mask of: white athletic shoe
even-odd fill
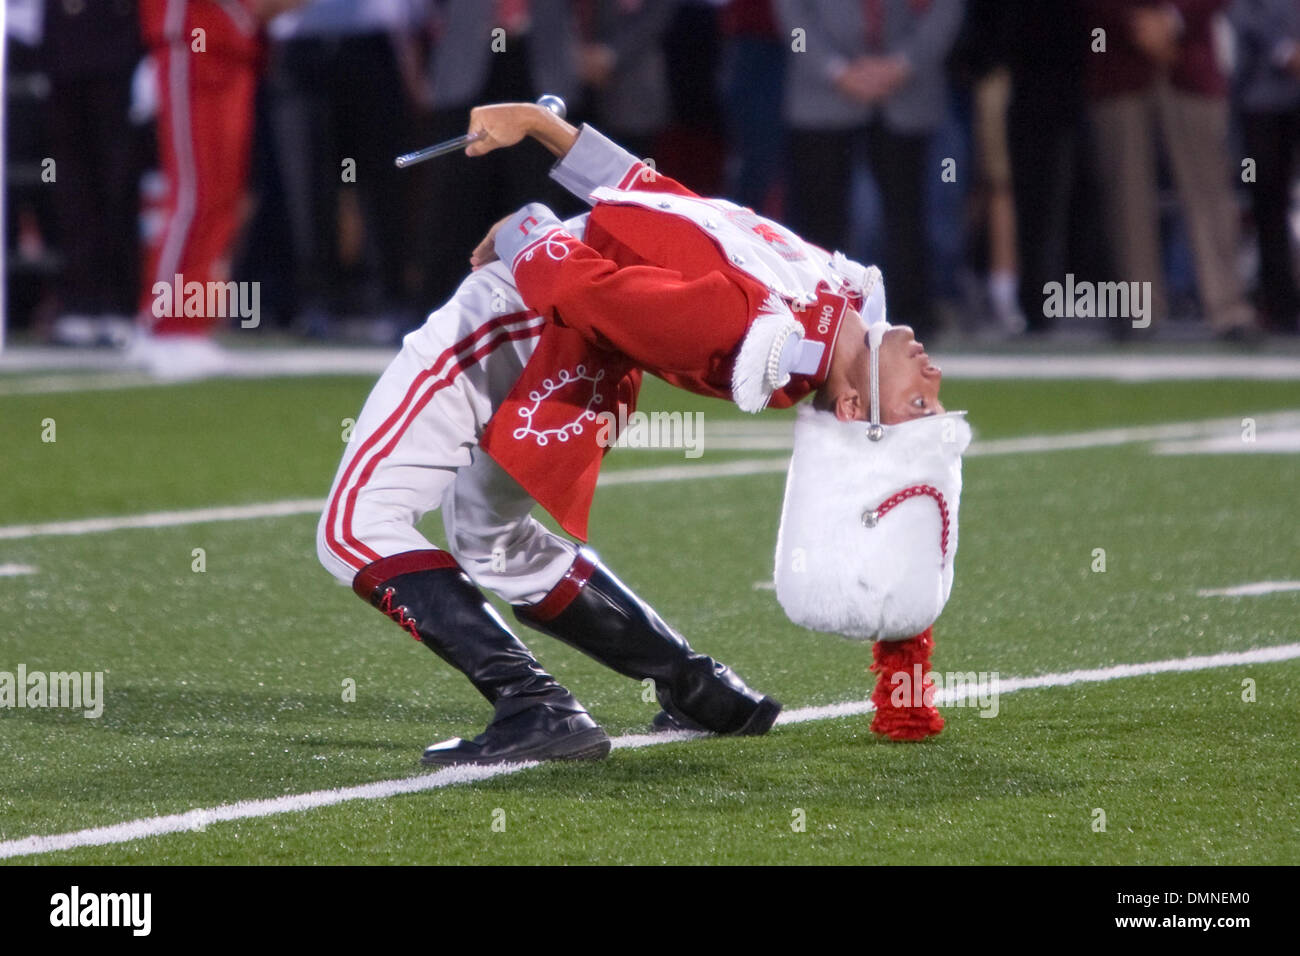
[[[81,314],[62,314],[55,319],[51,332],[51,341],[58,345],[76,348],[88,348],[97,344],[98,329],[95,317]]]
[[[143,333],[125,350],[126,363],[144,369],[149,375],[161,381],[191,381],[228,374],[232,365],[229,354],[207,336],[180,335],[160,336]]]
[[[112,314],[106,314],[99,317],[98,344],[117,349],[126,349],[134,342],[137,335],[137,329],[134,319],[126,315]]]
[[[988,289],[990,309],[1000,329],[1007,335],[1015,336],[1024,333],[1027,327],[1027,321],[1020,309],[1017,296],[1018,288],[1018,278],[1015,272],[994,272],[988,277]]]

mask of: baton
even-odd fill
[[[431,146],[395,157],[395,165],[399,168],[404,168],[449,153],[459,150],[486,136],[486,130],[467,134]],[[566,115],[567,110],[565,102],[558,96],[547,94],[537,99],[537,105],[541,106],[563,119]]]

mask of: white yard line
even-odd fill
[[[268,376],[314,374],[366,374],[382,372],[398,352],[397,347],[346,347],[297,346],[293,347],[224,348],[224,354],[229,360],[232,373],[237,376],[257,374]],[[141,370],[130,364],[123,352],[110,349],[74,349],[54,347],[27,346],[7,350],[0,358],[0,373],[93,372],[139,375]]]
[[[36,573],[38,569],[30,565],[10,563],[0,563],[0,577],[14,577],[28,575]]]
[[[938,354],[938,361],[949,379],[1058,380],[1102,380],[1126,382],[1213,380],[1300,381],[1300,355],[1248,355],[1224,353],[1173,354]],[[88,391],[156,384],[128,365],[120,353],[109,350],[77,350],[26,346],[7,350],[0,357],[0,373],[52,373],[39,380],[0,382],[0,395],[55,391]],[[285,348],[229,348],[229,377],[254,378],[320,375],[379,375],[397,353],[395,348],[293,346]]]
[[[126,364],[118,353],[96,353],[79,357],[51,350],[41,350],[35,357],[19,354],[0,360],[0,372],[34,372],[49,373],[0,381],[0,396],[122,390],[130,388],[191,385],[195,383],[156,379]],[[232,350],[228,352],[229,370],[219,378],[262,379],[291,377],[357,375],[375,377],[382,373],[397,353],[394,349],[270,349],[266,350]]]
[[[324,499],[292,499],[283,501],[239,506],[213,507],[179,511],[166,511],[132,515],[0,527],[0,541],[47,536],[81,535],[130,529],[174,527],[192,524],[319,513],[325,504]]]
[[[81,535],[130,529],[175,527],[193,524],[320,513],[327,499],[315,499],[295,499],[256,504],[156,512],[133,515],[7,526],[0,527],[0,541],[49,536]],[[600,476],[597,484],[602,487],[632,484],[753,475],[787,471],[788,462],[784,459],[765,458],[739,460],[711,465],[674,465],[610,471]]]
[[[1261,414],[1144,426],[1121,427],[1081,432],[976,441],[966,453],[968,457],[1067,450],[1076,450],[1134,444],[1194,439],[1229,439],[1242,442],[1243,418],[1254,421],[1256,440],[1262,440],[1267,432],[1300,427],[1300,411],[1282,411]]]
[[[0,397],[7,396],[114,390],[163,384],[142,373],[87,373],[75,374],[64,373],[16,379],[11,381],[0,380]]]
[[[325,499],[292,499],[284,501],[6,526],[0,526],[0,540],[14,540],[45,536],[80,535],[138,528],[161,528],[203,523],[320,513]],[[981,441],[975,441],[965,455],[972,457],[1073,450],[1186,439],[1240,440],[1243,419],[1234,417],[1175,423]],[[787,457],[745,458],[716,464],[696,463],[610,470],[600,475],[599,487],[614,487],[622,485],[784,473],[788,467]],[[1266,442],[1272,430],[1300,427],[1300,411],[1284,411],[1250,416],[1255,423],[1257,441]],[[764,423],[755,431],[765,442],[772,437],[772,423]],[[731,421],[725,434],[734,439],[744,431]]]
[[[1231,587],[1216,589],[1201,589],[1196,592],[1198,597],[1226,597],[1259,596],[1276,593],[1300,591],[1300,581],[1264,581],[1253,582]]]
[[[1075,450],[1143,443],[1158,443],[1153,450],[1158,454],[1178,454],[1204,451],[1231,452],[1292,452],[1300,439],[1300,411],[1291,410],[1228,418],[1219,418],[1141,426],[1130,426],[1077,432],[974,441],[966,455],[981,456]],[[788,422],[732,420],[711,424],[706,420],[697,437],[700,452],[724,450],[767,451],[790,451],[793,447],[793,426]],[[1252,440],[1243,440],[1244,418],[1255,422]]]
[[[1192,455],[1255,454],[1300,454],[1300,428],[1282,428],[1257,434],[1250,441],[1244,441],[1240,434],[1223,434],[1212,437],[1158,442],[1151,450],[1153,454],[1164,456]]]
[[[966,354],[944,355],[940,349],[936,354],[936,362],[943,370],[946,379],[1064,380],[1073,379],[1104,380],[1132,383],[1142,382],[1233,379],[1263,381],[1288,381],[1300,378],[1300,356],[1283,356],[1219,354],[1085,355],[1047,354],[994,355]]]
[[[736,477],[772,473],[785,473],[788,468],[788,458],[739,459],[734,461],[708,465],[694,464],[673,465],[631,469],[613,469],[601,474],[598,480],[598,487],[605,487],[644,483],[665,482],[703,478]]]
[[[35,835],[0,843],[0,859],[33,855],[90,846],[117,844],[178,832],[200,830],[213,823],[292,813],[359,800],[373,800],[432,790],[514,774],[538,765],[533,762],[489,767],[452,767],[433,773],[354,786],[258,800],[245,801],[165,816],[143,818],[113,825],[54,835]],[[978,694],[1005,694],[1023,690],[1067,686],[1173,672],[1186,672],[1233,666],[1278,662],[1300,658],[1300,643],[1244,651],[999,680],[996,685],[943,690],[935,696],[938,704],[952,704],[958,696],[965,701]],[[874,708],[868,699],[818,707],[803,708],[781,714],[777,724],[792,724],[866,714]],[[627,735],[613,740],[615,749],[636,749],[691,739],[697,734]]]

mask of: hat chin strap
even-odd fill
[[[881,440],[885,434],[880,421],[879,378],[879,350],[885,334],[891,327],[887,321],[881,320],[868,327],[866,340],[869,350],[869,363],[870,423],[867,429],[867,438],[873,442]]]

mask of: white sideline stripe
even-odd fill
[[[80,535],[129,529],[173,527],[190,524],[288,516],[320,512],[325,504],[325,499],[293,499],[284,501],[238,506],[216,507],[179,511],[166,511],[127,516],[94,518],[68,521],[0,527],[0,540],[11,540],[45,536]]]
[[[536,762],[482,767],[452,767],[430,774],[300,794],[240,802],[160,817],[148,817],[113,825],[54,835],[35,835],[0,843],[0,859],[53,852],[81,847],[124,843],[165,834],[200,829],[211,823],[256,818],[308,810],[358,800],[372,800],[432,790],[504,776],[537,766]],[[1286,645],[1235,652],[1000,680],[995,687],[984,685],[945,689],[936,694],[936,704],[946,704],[995,691],[1001,695],[1021,690],[1055,687],[1172,672],[1182,672],[1258,663],[1268,663],[1300,658],[1300,642]],[[874,709],[869,699],[785,712],[778,719],[777,724],[793,724],[865,714]],[[635,749],[692,739],[704,735],[680,732],[676,733],[626,735],[612,740],[614,749]]]
[[[1201,589],[1196,592],[1198,597],[1224,597],[1257,596],[1282,592],[1300,591],[1300,581],[1263,581],[1248,583],[1236,586],[1218,589]]]
[[[326,498],[313,499],[296,499],[248,505],[204,508],[181,511],[163,511],[130,516],[107,517],[0,527],[0,540],[11,540],[45,536],[80,535],[129,529],[174,527],[192,524],[321,513],[326,504]],[[751,475],[786,471],[788,464],[785,459],[746,459],[713,465],[663,466],[610,472],[599,477],[598,485],[602,487],[630,484]]]
[[[1081,449],[1147,442],[1162,442],[1153,450],[1161,455],[1185,442],[1189,450],[1207,449],[1245,452],[1292,451],[1300,438],[1300,410],[1287,410],[1248,416],[1094,430],[1078,432],[975,441],[967,454],[977,456]],[[788,421],[765,421],[729,420],[713,424],[706,423],[700,433],[700,450],[789,451],[793,446],[793,425]],[[1256,430],[1255,441],[1242,441],[1242,421],[1244,417],[1253,418]],[[661,451],[682,453],[678,448]]]
[[[1217,380],[1300,381],[1300,356],[1220,354],[1086,355],[1060,353],[1003,355],[974,353],[937,356],[947,379],[1053,380],[1105,380],[1131,383],[1158,381]],[[294,347],[227,349],[230,365],[228,377],[261,378],[320,375],[378,375],[389,365],[398,350],[388,347]],[[97,377],[70,375],[48,377],[44,391],[82,391],[135,387],[154,383],[127,365],[121,353],[105,350],[74,350],[51,347],[27,346],[7,349],[0,357],[0,373],[93,371],[107,374]],[[30,385],[22,382],[0,383],[0,394],[22,394]]]
[[[309,810],[348,801],[380,799],[506,775],[536,766],[536,762],[516,764],[450,767],[435,773],[350,787],[266,799],[245,801],[160,817],[145,818],[114,825],[52,836],[36,836],[0,843],[0,859],[81,847],[121,843],[169,833],[203,829],[208,824]]]
[[[173,527],[191,524],[320,513],[326,503],[323,499],[293,499],[275,502],[33,524],[0,526],[0,541],[57,535],[78,535],[127,529]],[[1168,440],[1241,433],[1241,418],[1219,418],[1198,421],[974,442],[965,454],[969,457],[1071,450]],[[716,464],[686,464],[606,471],[598,477],[599,488],[633,484],[785,473],[788,468],[788,457],[747,458]],[[1256,440],[1265,440],[1265,429],[1300,426],[1300,410],[1251,415],[1256,422]]]
[[[114,390],[162,384],[144,374],[120,373],[113,374],[50,375],[8,382],[0,381],[0,396],[6,396]]]
[[[616,486],[630,484],[677,481],[695,478],[734,477],[780,472],[785,473],[788,469],[788,458],[744,459],[712,465],[677,465],[618,470],[613,470],[600,476],[598,480],[598,487]]]
[[[1252,418],[1255,423],[1257,441],[1263,439],[1265,429],[1288,429],[1300,427],[1300,411],[1289,410],[1262,414],[1145,426],[1122,427],[1081,432],[999,439],[973,442],[966,453],[966,457],[1066,450],[1075,450],[1131,444],[1205,438],[1231,438],[1241,442],[1242,418]]]
[[[36,573],[38,569],[34,566],[22,564],[6,563],[0,563],[0,577],[13,577],[27,575]]]
[[[1156,443],[1152,451],[1157,454],[1232,453],[1289,453],[1300,450],[1300,411],[1290,410],[1249,416],[1255,421],[1255,441],[1242,441],[1242,418],[1222,418],[1144,426],[1134,426],[1069,433],[974,441],[966,455],[978,456],[1072,450],[1151,442]],[[793,448],[793,426],[788,422],[729,422],[706,426],[700,432],[700,450],[789,451]],[[660,449],[665,452],[674,451],[681,453],[678,449]]]
[[[1224,354],[1178,355],[1087,355],[1045,354],[999,355],[959,354],[945,356],[939,351],[937,362],[948,379],[1064,380],[1069,379],[1105,380],[1132,383],[1160,381],[1235,379],[1261,381],[1285,381],[1300,378],[1300,356],[1259,356]]]
[[[1207,438],[1158,442],[1152,449],[1153,454],[1165,456],[1190,455],[1256,454],[1291,454],[1300,453],[1300,428],[1291,428],[1257,434],[1253,441],[1243,441],[1240,435],[1223,435]]]
[[[341,374],[346,375],[379,374],[389,365],[398,352],[398,347],[304,347],[234,348],[223,349],[235,377],[258,375],[268,377]],[[123,352],[109,349],[73,349],[51,346],[14,347],[0,356],[0,373],[66,373],[91,371],[108,374],[140,376],[153,381],[129,363]],[[69,388],[76,389],[77,376],[67,375]]]
[[[1144,663],[1116,665],[1108,668],[1088,669],[1029,677],[999,679],[995,682],[975,682],[959,687],[942,688],[936,691],[934,699],[936,705],[948,705],[993,693],[1002,694],[1031,689],[1068,686],[1079,683],[1103,682],[1118,679],[1174,672],[1185,672],[1248,664],[1280,662],[1300,657],[1300,643],[1240,652],[1226,652],[1218,654]],[[802,709],[780,715],[776,724],[789,724],[865,714],[875,709],[869,699]]]
[[[1300,411],[1289,410],[1247,416],[1141,426],[1133,426],[1077,432],[974,441],[966,456],[983,456],[1083,449],[1149,442],[1158,443],[1153,450],[1158,454],[1210,451],[1239,452],[1291,452],[1300,442]],[[793,446],[793,425],[789,422],[748,422],[741,420],[705,426],[700,434],[700,450],[789,451]],[[1255,441],[1242,441],[1242,421],[1244,417],[1253,418],[1256,430]],[[667,448],[658,451],[681,453],[680,449]]]

